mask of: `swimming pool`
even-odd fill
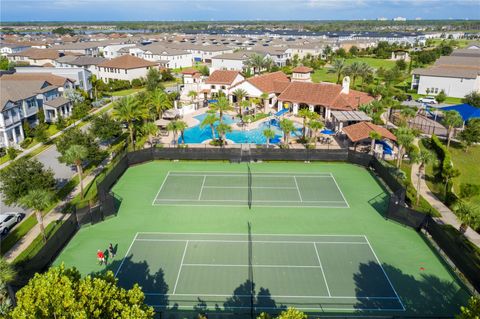
[[[283,134],[277,123],[270,124],[270,120],[261,124],[257,128],[250,130],[232,130],[232,132],[226,134],[226,139],[236,143],[241,143],[266,144],[266,139],[263,135],[263,131],[268,128],[271,128],[275,133],[275,137],[269,141],[273,144],[280,144]],[[206,126],[202,128],[199,124],[185,130],[184,135],[186,144],[195,144],[202,143],[213,138],[210,126]],[[239,119],[224,115],[223,118],[223,122],[227,124],[233,124],[239,122]],[[208,114],[202,114],[194,117],[201,123]],[[301,128],[297,127],[297,131],[292,136],[301,136]],[[215,130],[215,137],[218,138],[218,134]],[[181,136],[178,143],[182,142]],[[218,126],[218,121],[214,126]]]

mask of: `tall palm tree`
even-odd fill
[[[173,120],[169,123],[168,123],[167,127],[166,127],[169,132],[170,130],[173,134],[173,143],[176,144],[177,144],[177,136],[178,132],[177,121],[175,120]]]
[[[195,100],[198,95],[198,93],[196,91],[192,90],[190,91],[189,91],[187,95],[191,98],[191,103],[193,104]]]
[[[295,130],[294,122],[288,119],[282,119],[280,122],[280,128],[282,129],[284,136],[284,144],[287,148],[288,146],[288,142],[290,133],[294,132]]]
[[[262,134],[266,139],[266,145],[267,149],[269,148],[270,140],[275,137],[275,133],[273,129],[268,128],[264,130],[263,130]]]
[[[369,136],[371,140],[370,153],[371,154],[373,155],[374,154],[375,142],[376,140],[380,140],[382,136],[381,134],[377,132],[372,130],[371,132],[370,130]]]
[[[269,57],[268,57],[264,59],[264,65],[263,65],[265,69],[269,72],[271,71],[275,64],[275,62]]]
[[[238,88],[231,93],[236,96],[236,103],[239,108],[239,115],[241,119],[242,117],[242,112],[241,104],[243,101],[243,100],[247,95],[248,94],[246,90],[239,88]]]
[[[316,120],[310,120],[307,125],[313,134],[315,148],[317,144],[317,137],[318,131],[322,129],[324,127],[324,123],[320,121]]]
[[[359,74],[359,75],[362,79],[361,86],[362,89],[364,89],[364,84],[367,79],[371,77],[372,77],[374,71],[372,67],[369,67],[371,66],[364,62],[362,63],[361,64],[361,68]]]
[[[182,141],[182,144],[185,144],[184,131],[188,128],[188,124],[186,122],[179,120],[177,120],[176,123],[177,130],[180,132]]]
[[[416,116],[417,112],[417,110],[413,108],[407,107],[405,107],[400,110],[400,113],[403,119],[405,126],[408,126],[408,123],[409,119],[413,118]]]
[[[463,124],[463,119],[459,113],[459,112],[452,110],[453,111],[448,111],[444,112],[443,124],[447,127],[447,150],[449,147],[453,130],[454,128],[459,127]]]
[[[400,127],[396,130],[395,135],[397,138],[398,149],[397,168],[400,168],[400,165],[403,158],[404,149],[408,148],[412,143],[415,137],[412,130],[406,127]]]
[[[265,114],[266,110],[266,107],[267,101],[269,97],[269,95],[265,92],[260,95],[260,99],[262,100],[263,107],[263,111]]]
[[[362,71],[362,67],[361,63],[357,62],[354,62],[345,68],[345,73],[352,77],[352,84],[354,88],[355,86],[355,82],[357,77],[360,76],[360,75]]]
[[[147,103],[148,107],[154,111],[155,116],[154,117],[154,121],[158,118],[162,118],[163,112],[168,109],[172,108],[173,106],[172,100],[169,97],[164,91],[160,89],[157,89],[148,94],[147,101]]]
[[[223,114],[228,111],[233,110],[233,108],[230,103],[228,99],[224,96],[222,96],[218,98],[217,102],[214,103],[210,105],[211,110],[219,113],[220,119],[219,118],[220,123],[223,123]]]
[[[51,192],[43,189],[33,189],[26,195],[24,197],[20,198],[19,203],[24,206],[33,210],[34,210],[36,218],[40,228],[44,243],[48,240],[47,239],[43,222],[43,217],[42,212],[51,204],[53,196]]]
[[[225,135],[230,132],[232,131],[232,129],[230,125],[224,123],[220,123],[217,127],[217,131],[219,135],[222,145],[224,144],[225,140]]]
[[[239,107],[239,111],[241,115],[242,113],[241,117],[243,120],[243,109],[249,108],[251,106],[251,102],[248,100],[244,100],[240,102]]]
[[[425,167],[427,165],[431,163],[435,160],[435,158],[432,153],[424,149],[421,149],[419,153],[411,159],[415,162],[419,164],[418,168],[417,177],[418,175],[417,184],[416,205],[418,206],[420,198],[420,186],[422,177],[424,173]]]
[[[245,61],[245,65],[250,68],[252,68],[255,74],[257,74],[262,70],[264,69],[265,65],[265,61],[264,56],[256,53],[254,53]]]
[[[212,136],[212,140],[215,140],[215,129],[214,125],[218,120],[218,119],[214,113],[209,113],[203,120],[200,125],[201,129],[202,128],[208,125],[209,127],[210,125]]]
[[[148,117],[148,111],[143,105],[139,105],[138,101],[134,97],[130,96],[127,96],[115,103],[112,114],[114,118],[122,122],[126,122],[128,126],[129,134],[133,149],[135,149],[135,142],[134,138],[135,129],[134,124],[136,121],[140,121]]]
[[[74,164],[76,167],[78,173],[81,192],[81,198],[84,198],[83,175],[83,169],[82,165],[84,160],[88,157],[88,150],[85,146],[81,145],[71,145],[67,150],[64,156],[65,161],[69,164]]]
[[[299,116],[303,119],[302,128],[302,137],[304,141],[306,138],[306,134],[307,120],[311,115],[312,112],[307,108],[304,108],[298,111],[298,116]]]
[[[344,59],[335,59],[331,67],[328,71],[330,73],[334,73],[337,75],[337,79],[336,83],[339,84],[340,84],[341,76],[344,75],[347,66]]]
[[[150,147],[153,147],[153,137],[157,134],[158,130],[158,126],[155,123],[151,122],[145,122],[141,128],[141,131],[144,136],[148,136]]]
[[[254,106],[254,113],[255,115],[257,111],[257,107],[260,105],[261,101],[260,99],[255,97],[256,98],[251,98],[250,101]]]

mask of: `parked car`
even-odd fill
[[[0,234],[5,234],[15,225],[20,222],[23,216],[23,214],[16,212],[9,212],[5,213],[1,213],[0,216]]]
[[[419,97],[418,102],[430,104],[436,104],[438,103],[435,98],[436,97],[430,96],[426,96],[421,98],[420,99]]]

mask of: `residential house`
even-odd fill
[[[412,73],[412,89],[417,89],[418,94],[425,94],[436,95],[443,90],[447,96],[461,98],[472,92],[480,92],[480,50],[472,48],[472,49],[455,50],[450,56],[442,56],[431,66],[427,68],[415,69]]]
[[[131,81],[134,79],[142,78],[146,77],[149,69],[154,67],[158,67],[158,63],[149,61],[130,55],[124,55],[119,57],[109,60],[104,61],[96,66],[97,70],[97,77],[107,83],[112,80],[124,80]]]
[[[259,54],[258,52],[248,51],[239,51],[232,53],[227,53],[215,56],[211,58],[212,63],[210,69],[211,73],[217,70],[244,71],[247,69],[245,63],[250,57],[255,54]],[[261,55],[265,56],[264,54]]]
[[[97,42],[75,42],[77,43],[72,43],[61,45],[54,46],[50,49],[53,49],[63,53],[70,52],[75,53],[81,55],[90,56],[94,57],[99,56],[99,43]]]
[[[23,44],[15,43],[0,43],[0,54],[3,56],[5,56],[19,53],[31,47]]]
[[[108,45],[103,48],[103,57],[108,59],[112,59],[121,56],[122,54],[120,50],[124,48],[134,47],[137,44],[131,43],[128,43],[124,44],[114,44]]]
[[[193,58],[191,53],[187,51],[168,48],[161,44],[153,43],[155,44],[144,45],[138,46],[131,48],[123,48],[122,50],[128,50],[130,54],[148,61],[156,62],[158,66],[159,65],[166,68],[172,68],[170,69],[191,67]]]
[[[44,49],[30,48],[19,52],[8,55],[8,59],[13,62],[18,63],[18,62],[23,63],[34,66],[53,66],[54,61],[58,58],[63,55],[58,52],[58,51],[50,49]]]
[[[231,88],[237,84],[245,80],[245,78],[239,71],[223,70],[216,70],[206,79],[204,84],[202,93],[204,94],[204,98],[206,99],[209,97],[215,97],[219,95],[217,94],[223,93],[228,96],[232,94]]]

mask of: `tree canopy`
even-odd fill
[[[53,190],[55,185],[54,172],[50,169],[45,169],[42,163],[35,159],[23,157],[15,161],[7,167],[0,171],[0,190],[3,195],[3,200],[5,204],[10,205],[19,202],[20,199],[26,195],[32,190],[38,189]]]
[[[62,135],[58,137],[56,143],[57,149],[61,155],[58,160],[63,163],[66,163],[65,155],[70,146],[75,145],[81,145],[85,147],[88,151],[88,155],[85,161],[95,161],[99,160],[103,157],[103,153],[100,149],[98,143],[95,142],[94,136],[90,133],[84,132],[77,128],[72,128],[65,131]]]
[[[47,319],[55,318],[72,319],[103,318],[144,319],[152,319],[155,311],[144,303],[145,297],[140,287],[136,283],[130,291],[117,286],[117,280],[111,270],[101,275],[81,278],[80,272],[74,268],[66,268],[62,265],[57,267],[53,267],[43,274],[38,274],[24,287],[17,293],[17,305],[11,313],[12,319],[24,319],[28,318]]]

